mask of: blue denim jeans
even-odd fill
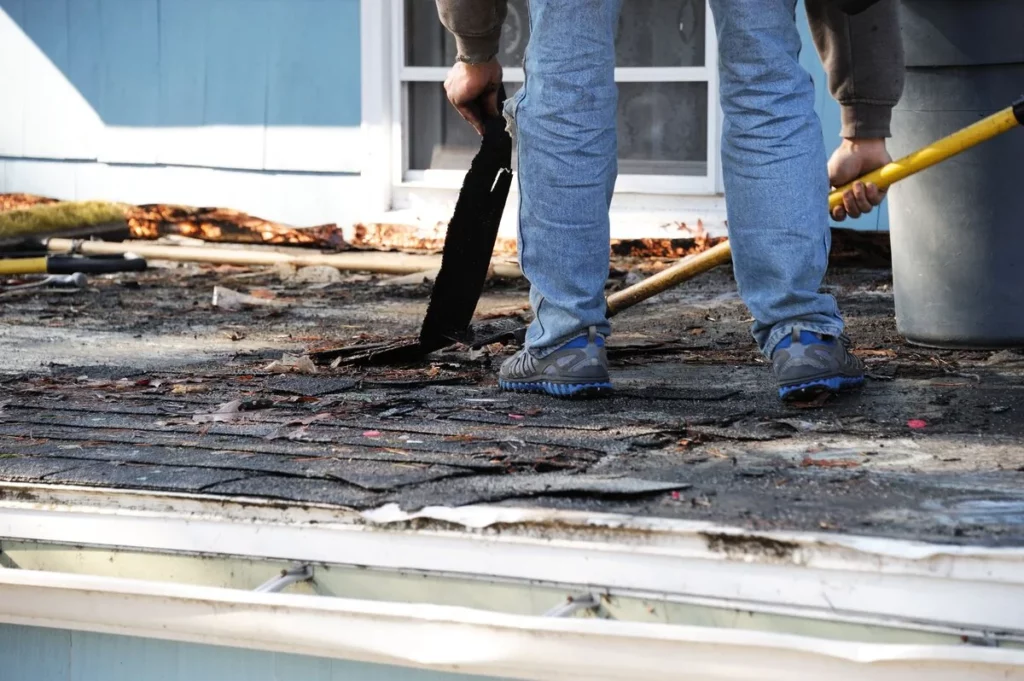
[[[814,111],[814,90],[811,78],[798,62],[801,43],[795,21],[795,0],[711,0],[719,42],[721,100],[725,117],[722,158],[734,268],[741,295],[754,318],[753,336],[766,355],[795,328],[831,335],[839,335],[844,328],[834,298],[820,291],[831,245],[826,203],[829,186],[820,121]],[[530,0],[531,37],[525,58],[526,83],[506,105],[506,115],[515,122],[519,174],[519,251],[522,268],[531,285],[531,301],[536,317],[527,334],[527,346],[540,355],[593,325],[606,335],[611,329],[605,314],[604,289],[609,263],[609,207],[617,173],[617,89],[614,81],[615,37],[622,0]]]

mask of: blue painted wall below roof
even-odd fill
[[[396,667],[212,646],[188,644],[139,638],[0,624],[0,680],[5,681],[500,681],[495,679]]]
[[[112,163],[163,164],[262,170],[358,172],[363,152],[357,147],[361,122],[360,0],[0,0],[0,76],[5,84],[4,104],[0,106],[0,156],[98,161]]]

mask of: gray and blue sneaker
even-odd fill
[[[772,353],[773,370],[779,387],[779,397],[786,401],[803,401],[812,399],[824,393],[833,394],[860,386],[864,383],[863,366],[859,359],[849,352],[849,340],[844,336],[826,336],[816,333],[794,329],[792,334],[783,339]]]
[[[503,363],[499,375],[499,387],[505,391],[543,393],[557,397],[590,397],[609,393],[613,389],[608,370],[608,362],[604,338],[597,333],[596,327],[591,327],[587,333],[567,342],[542,358],[536,356],[525,348]]]

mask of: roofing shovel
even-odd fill
[[[500,223],[512,182],[511,158],[513,145],[502,115],[487,117],[481,146],[467,173],[446,233],[440,269],[434,282],[425,318],[418,338],[387,343],[359,345],[313,353],[314,362],[354,365],[409,363],[417,360],[429,353],[469,338],[470,325],[487,277]],[[499,105],[506,98],[503,85],[498,92]]]

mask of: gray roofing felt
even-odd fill
[[[612,353],[620,393],[609,400],[578,402],[502,394],[494,387],[493,370],[505,355],[500,348],[444,352],[422,366],[397,369],[322,369],[314,375],[273,373],[266,367],[283,353],[414,332],[425,301],[423,288],[387,287],[359,276],[325,289],[289,289],[268,272],[240,285],[227,274],[205,269],[148,272],[137,287],[110,278],[79,294],[38,293],[6,300],[0,332],[8,350],[0,376],[0,480],[269,498],[367,509],[391,502],[404,507],[498,503],[710,520],[759,529],[808,529],[986,544],[1024,544],[1024,356],[1012,352],[937,352],[908,347],[895,333],[888,271],[838,272],[829,283],[846,310],[852,336],[873,377],[864,391],[813,410],[785,407],[774,400],[769,373],[747,336],[748,319],[725,269],[617,318]],[[286,306],[226,313],[209,305],[212,284],[270,288]],[[480,306],[484,312],[523,303],[522,289],[491,291]]]

